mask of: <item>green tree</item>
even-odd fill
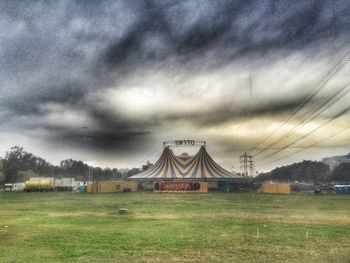
[[[3,171],[3,160],[0,160],[0,184],[4,183],[6,180],[6,178]]]
[[[112,180],[114,176],[114,174],[112,170],[113,169],[111,169],[107,167],[108,168],[104,168],[103,171],[103,179],[106,180]]]
[[[17,181],[17,175],[19,171],[23,171],[30,170],[41,175],[45,175],[47,176],[51,175],[51,170],[52,165],[45,160],[39,157],[37,157],[30,153],[24,151],[22,147],[14,146],[16,147],[12,147],[10,151],[6,153],[4,165],[4,170],[5,176],[7,181],[13,183]]]
[[[66,176],[77,178],[78,177],[83,177],[86,181],[88,178],[89,170],[89,166],[83,162],[82,161],[78,161],[71,159],[67,159],[62,161],[61,160],[60,166],[62,174],[63,174]]]
[[[335,168],[332,173],[332,180],[336,182],[342,182],[350,183],[350,163],[342,163]]]
[[[93,180],[99,181],[100,180],[104,180],[103,177],[103,171],[101,167],[93,167]]]
[[[331,179],[331,175],[330,171],[329,166],[324,164],[320,162],[308,161],[302,161],[304,162],[295,163],[291,165],[276,168],[269,172],[258,175],[256,179],[258,181],[264,181],[268,180],[279,181],[288,181],[290,182],[295,181],[299,181],[319,183],[328,181]]]
[[[128,174],[128,177],[135,175],[143,171],[139,168],[131,168],[133,169],[129,170],[127,176]]]
[[[40,175],[36,173],[31,170],[28,170],[24,171],[20,171],[17,173],[16,180],[18,182],[24,182],[28,180],[33,177],[39,177]]]
[[[0,171],[0,184],[3,184],[6,180],[6,178],[3,172],[4,171]]]

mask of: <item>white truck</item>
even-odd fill
[[[55,179],[54,182],[54,189],[57,191],[73,191],[75,184],[74,178],[61,178],[59,179]]]
[[[13,187],[12,191],[19,192],[19,191],[23,191],[25,187],[25,183],[23,182],[17,182],[19,183],[15,183],[13,186]]]

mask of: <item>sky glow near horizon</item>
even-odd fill
[[[0,93],[0,135],[2,139],[0,150],[2,156],[14,145],[22,146],[26,150],[44,158],[54,164],[66,158],[78,159],[97,166],[118,168],[139,166],[148,159],[153,162],[160,156],[162,141],[178,139],[195,139],[208,141],[208,151],[219,164],[228,169],[239,171],[239,156],[273,131],[307,94],[313,91],[319,82],[350,49],[350,3],[345,1],[178,1],[101,1],[97,2],[73,1],[1,1],[0,6]],[[292,146],[268,158],[262,158],[300,138],[349,106],[350,98],[349,93],[312,120],[308,121],[287,138],[256,157],[256,170],[263,171],[304,159],[318,160],[327,156],[350,153],[350,129],[321,144],[281,160],[273,161],[347,128],[350,122],[349,111]],[[350,66],[346,65],[325,87],[322,91],[272,137],[258,148],[262,149],[298,125],[305,115],[313,111],[343,86],[349,83]]]

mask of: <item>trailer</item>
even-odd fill
[[[24,190],[28,192],[40,192],[53,191],[54,189],[54,179],[51,177],[33,177],[35,178],[30,178],[29,180],[25,182]]]
[[[59,179],[55,179],[54,182],[54,189],[57,191],[73,191],[75,184],[74,178],[63,178]]]

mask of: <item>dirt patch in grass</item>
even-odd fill
[[[89,216],[102,217],[111,215],[105,212],[50,212],[46,214],[48,215],[46,216],[51,217],[76,217]]]
[[[4,216],[16,214],[14,211],[0,211],[0,216]]]
[[[134,215],[134,217],[144,219],[170,219],[187,218],[191,216],[187,215],[177,214],[171,214],[149,213],[135,212]]]
[[[319,224],[350,224],[350,216],[343,215],[339,216],[331,215],[333,216],[325,215],[266,215],[253,215],[250,213],[219,213],[215,214],[211,213],[166,213],[147,213],[138,212],[134,213],[135,218],[154,219],[168,219],[191,218],[196,218],[215,219],[219,218],[224,219],[240,219],[256,221],[268,221],[275,222],[296,223]]]

